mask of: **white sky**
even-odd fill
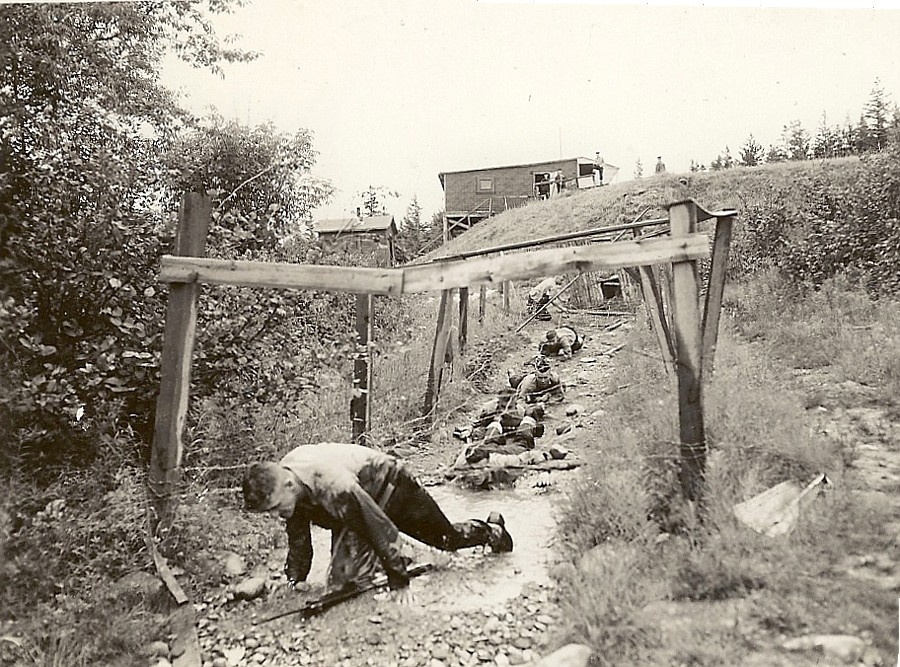
[[[734,157],[751,132],[764,147],[779,140],[783,126],[796,118],[814,135],[824,111],[829,125],[857,120],[878,76],[891,102],[900,102],[900,12],[894,3],[871,4],[869,9],[762,7],[606,5],[588,3],[478,2],[471,0],[255,0],[234,15],[216,20],[221,34],[240,33],[242,47],[263,53],[255,63],[227,66],[224,80],[175,63],[166,66],[162,80],[188,96],[183,103],[198,112],[213,104],[223,115],[253,124],[271,120],[282,130],[311,129],[319,156],[315,173],[332,181],[338,190],[332,203],[315,211],[318,218],[346,216],[358,205],[355,195],[370,185],[387,187],[402,194],[387,206],[399,221],[415,193],[427,218],[444,207],[438,172],[592,155],[597,150],[621,169],[616,180],[631,179],[638,158],[647,176],[661,154],[670,172],[687,171],[692,159],[708,164],[728,145]]]

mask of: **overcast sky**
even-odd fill
[[[244,8],[217,23],[222,34],[240,33],[242,47],[263,53],[255,63],[227,66],[224,80],[177,64],[165,67],[164,82],[186,93],[185,104],[197,112],[213,104],[221,114],[254,124],[270,120],[283,130],[311,129],[319,156],[315,173],[331,180],[338,190],[332,203],[317,210],[315,218],[344,217],[359,204],[354,196],[371,184],[401,192],[388,208],[400,220],[414,194],[427,217],[444,207],[438,172],[601,154],[620,169],[617,180],[631,179],[639,158],[647,175],[661,154],[670,172],[688,171],[691,159],[708,164],[728,145],[735,157],[751,132],[765,146],[778,141],[784,124],[796,119],[814,134],[824,111],[829,125],[857,121],[877,76],[892,102],[900,102],[900,12],[894,3],[880,3],[867,10],[814,7],[765,7],[608,5],[592,3],[476,2],[472,0],[253,0]]]

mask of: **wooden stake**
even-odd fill
[[[467,339],[468,311],[469,287],[459,287],[458,342],[459,356],[464,356],[466,351]]]
[[[486,289],[487,289],[485,284],[481,284],[479,287],[478,319],[479,324],[483,324],[484,320],[486,303]]]
[[[502,288],[503,306],[504,312],[508,314],[510,309],[510,282],[505,280],[502,284]]]
[[[452,321],[453,289],[442,291],[436,327],[427,387],[424,400],[423,415],[427,416],[431,415],[438,400],[446,355],[448,350]]]
[[[372,362],[370,355],[370,343],[373,337],[374,307],[374,295],[359,294],[356,300],[356,331],[357,345],[354,357],[354,371],[350,406],[351,418],[352,441],[357,444],[368,445],[368,431],[370,422],[371,408],[370,398]]]
[[[706,450],[703,416],[701,372],[701,341],[698,276],[696,259],[674,263],[672,267],[672,315],[675,345],[679,399],[680,443],[681,462],[680,479],[684,497],[691,502],[699,502],[702,495]],[[694,233],[697,225],[697,208],[692,199],[671,205],[669,209],[671,234],[674,238]]]
[[[714,360],[717,343],[718,330],[733,226],[734,216],[726,216],[717,219],[713,250],[703,317],[702,352],[701,374],[704,379],[711,379],[714,369]]]
[[[151,518],[151,530],[154,535],[164,533],[171,527],[175,512],[175,491],[180,481],[183,445],[182,438],[188,403],[192,354],[194,345],[197,313],[197,300],[202,286],[195,282],[169,284],[164,337],[160,366],[160,391],[158,397],[148,479],[148,484],[153,514]],[[208,195],[187,192],[182,199],[174,251],[175,255],[199,257],[204,255],[211,214],[211,201]]]
[[[671,333],[667,325],[661,297],[658,286],[652,266],[640,266],[635,270],[641,289],[645,306],[653,331],[657,338],[666,373],[671,376],[674,372],[674,350]],[[635,238],[639,237],[639,232],[635,229],[634,234]]]

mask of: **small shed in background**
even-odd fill
[[[594,180],[592,159],[583,156],[542,162],[458,171],[440,172],[439,177],[445,196],[445,241],[480,221],[511,208],[522,206],[528,201],[547,198],[576,189],[585,189],[609,184],[620,169],[608,163],[604,165],[602,183]],[[562,188],[554,187],[558,181]]]
[[[325,247],[371,252],[378,257],[378,264],[382,266],[394,266],[396,258],[395,251],[395,239],[398,233],[398,228],[392,215],[371,216],[321,220],[314,223],[313,228],[318,234],[324,248]]]

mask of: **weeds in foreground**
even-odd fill
[[[571,577],[588,577],[583,570],[597,552],[621,556],[631,578],[618,579],[609,564],[602,574],[616,585],[601,593],[573,588],[566,593],[573,636],[586,640],[611,664],[633,664],[636,655],[653,656],[649,662],[716,664],[733,660],[752,633],[871,632],[874,644],[891,654],[890,599],[872,583],[843,576],[841,568],[849,554],[886,550],[882,514],[865,506],[844,486],[848,444],[810,428],[807,396],[781,386],[797,360],[825,362],[838,378],[868,383],[884,397],[893,389],[899,335],[895,303],[877,302],[837,281],[823,293],[780,293],[762,280],[734,289],[720,336],[715,375],[705,389],[708,452],[704,523],[679,522],[676,407],[668,397],[673,383],[652,381],[655,343],[640,333],[635,344],[649,353],[623,356],[615,383],[628,384],[607,403],[606,423],[599,426],[602,452],[567,499],[561,529],[573,563],[579,563]],[[788,478],[803,485],[819,472],[827,472],[834,484],[804,515],[792,535],[775,539],[759,535],[736,522],[733,505]],[[647,629],[649,620],[638,604],[613,606],[606,595],[623,600],[659,600],[720,605],[730,600],[746,602],[740,615],[745,629],[732,637],[723,627],[687,643],[667,634],[662,648]],[[647,541],[657,530],[683,532],[688,538],[663,536]],[[636,547],[653,567],[628,560]],[[691,624],[704,622],[687,616],[682,632],[691,633]],[[746,345],[748,331],[757,345]],[[833,603],[837,592],[843,604]]]

